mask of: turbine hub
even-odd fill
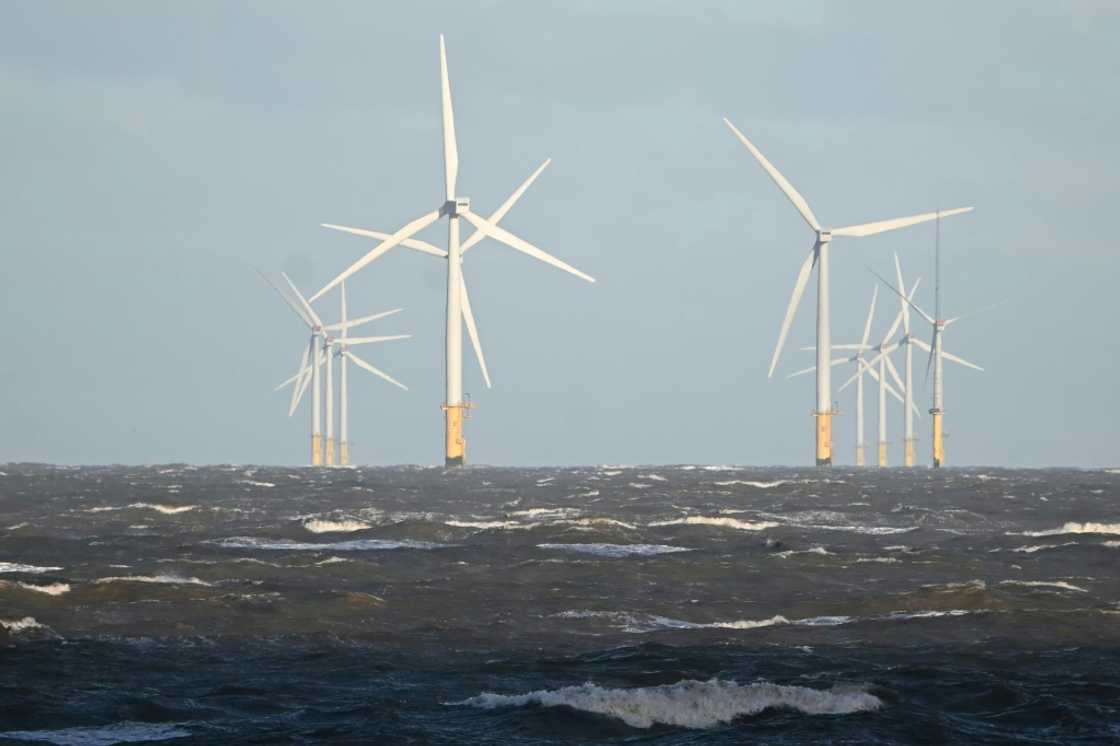
[[[818,242],[823,244],[830,242],[832,235],[831,230],[819,230],[818,233]]]
[[[441,214],[451,217],[457,217],[464,212],[469,211],[470,207],[470,199],[465,197],[458,197],[454,199],[446,201],[440,210]]]

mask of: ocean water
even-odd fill
[[[1120,741],[1120,475],[1111,471],[756,469],[716,466],[604,466],[566,469],[396,468],[328,470],[183,466],[74,468],[0,465],[0,743],[110,744],[121,743],[743,743],[1107,743]]]

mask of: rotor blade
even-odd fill
[[[949,319],[944,322],[944,326],[948,326],[962,319],[983,313],[1006,304],[1008,302],[1006,299],[957,316]]]
[[[869,268],[869,270],[885,285],[915,310],[926,320],[932,324],[936,324],[935,319],[925,312],[890,283],[877,273]]]
[[[303,374],[303,370],[301,368],[300,372],[290,377],[274,387],[274,392],[282,389],[296,381],[301,378]]]
[[[943,358],[964,366],[983,372],[983,368],[963,359],[942,350],[941,354]]]
[[[558,259],[498,226],[469,211],[459,213],[470,222],[491,237],[525,254],[577,276],[589,282],[595,283],[595,279]]]
[[[865,323],[865,327],[861,343],[862,346],[866,346],[868,341],[876,304],[878,285],[876,284],[873,291],[873,297],[870,306],[869,312]]]
[[[314,322],[305,312],[301,306],[297,303],[277,285],[270,280],[265,274],[258,269],[257,272],[276,292],[287,305],[310,327],[314,327]]]
[[[885,390],[895,398],[898,402],[905,404],[905,400],[887,381],[883,380],[882,384]]]
[[[340,327],[341,337],[344,338],[347,336],[348,323],[346,283],[340,283],[340,300],[341,304],[340,309],[340,322],[342,326]]]
[[[772,179],[787,196],[811,228],[816,231],[821,231],[819,223],[806,201],[802,196],[792,185],[728,119],[724,117],[724,122],[747,148],[767,172]]]
[[[489,222],[497,224],[520,198],[527,189],[551,162],[551,158],[544,161],[507,199],[503,204],[488,217]],[[486,237],[485,231],[477,230],[460,246],[460,252],[464,253]]]
[[[781,353],[787,335],[801,298],[803,294],[813,268],[816,263],[817,253],[815,244],[814,247],[800,269],[786,313],[781,326],[778,340],[771,361],[768,377],[772,377]]]
[[[440,216],[440,211],[436,210],[414,220],[407,224],[360,259],[311,297],[310,302],[315,300],[378,258],[394,246],[438,220]]]
[[[282,272],[281,275],[295,294],[305,312],[313,321],[315,326],[322,328],[322,320],[286,274]]]
[[[487,388],[493,388],[491,383],[481,346],[476,324],[471,307],[464,278],[460,274],[461,308],[463,318]]]
[[[870,350],[871,346],[864,344],[832,344],[830,346],[832,350],[852,350],[856,351],[865,350]],[[808,347],[802,347],[801,350],[811,351],[815,351],[816,347],[814,346],[810,346]]]
[[[365,237],[373,238],[383,241],[390,238],[392,234],[377,231],[323,223],[321,227]],[[427,242],[417,239],[408,238],[398,242],[402,246],[439,257],[447,257],[447,252]]]
[[[871,371],[868,365],[864,360],[858,360],[857,371],[839,387],[838,391],[842,391],[859,378],[863,373]]]
[[[443,140],[445,172],[446,199],[449,201],[455,199],[455,192],[458,168],[458,156],[450,87],[447,65],[444,37],[440,33],[440,58]]]
[[[883,338],[879,346],[881,347],[887,343],[887,341],[891,339],[897,331],[901,324],[903,315],[901,310],[896,316],[892,324]]]
[[[886,367],[890,373],[892,378],[900,390],[905,390],[905,385],[900,376],[889,355],[887,355],[885,359]]]
[[[974,207],[965,207],[954,209],[880,221],[843,227],[831,231],[832,236],[841,236],[862,237],[876,234],[971,211]]]
[[[815,365],[787,375],[787,379],[789,379],[803,375],[816,370],[816,366]],[[830,366],[833,367],[846,363],[851,362],[854,358],[835,358],[830,362]]]
[[[403,335],[380,336],[362,337],[350,337],[345,340],[347,345],[352,345],[376,343],[411,338],[411,334]]]
[[[928,352],[932,352],[931,346],[920,339],[915,337],[911,337],[910,342],[921,349]]]
[[[399,387],[404,390],[408,390],[407,386],[392,378],[392,377],[376,368],[364,360],[358,357],[348,350],[344,354],[350,360],[360,367],[361,367],[388,382]]]
[[[904,299],[900,299],[900,305],[903,315],[903,326],[905,334],[909,334],[910,330],[909,307]],[[899,289],[905,292],[906,290],[902,275],[899,257],[896,251],[894,254],[894,260],[896,272],[896,279]],[[913,290],[907,295],[912,298]]]
[[[324,326],[323,329],[329,331],[341,331],[345,332],[348,329],[401,312],[402,308],[392,310],[340,322]]]
[[[307,361],[309,354],[308,347],[304,346],[298,370],[296,374],[275,387],[273,391],[278,391],[282,388],[299,379],[303,374],[307,366]]]
[[[289,409],[288,416],[291,417],[297,408],[304,394],[307,390],[313,377],[308,369],[303,375],[303,379],[301,383],[295,387]]]

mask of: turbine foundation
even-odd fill
[[[913,467],[915,464],[915,439],[911,438],[907,438],[904,443],[905,452],[904,459],[904,465],[907,467]]]
[[[344,440],[339,443],[340,448],[339,465],[349,465],[349,442]]]
[[[880,441],[878,445],[878,465],[880,468],[884,468],[888,466],[888,444],[884,441]]]
[[[469,408],[468,404],[446,404],[442,407],[445,412],[445,466],[462,466],[465,462],[466,443],[463,434],[463,421]]]
[[[856,466],[865,466],[865,448],[863,444],[858,444],[856,450]]]
[[[322,466],[322,436],[319,434],[313,434],[311,442],[311,466]]]
[[[830,410],[813,413],[816,419],[816,466],[828,466],[832,464],[832,418],[835,412]]]
[[[327,466],[335,464],[335,446],[334,439],[328,436],[326,440],[325,463]]]
[[[943,411],[936,409],[930,411],[933,421],[933,468],[939,468],[943,466],[944,459],[942,419]]]

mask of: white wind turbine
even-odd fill
[[[933,418],[933,468],[940,468],[944,463],[943,431],[942,427],[943,405],[943,361],[946,360],[983,372],[983,368],[944,350],[942,339],[945,328],[966,317],[1001,304],[998,303],[970,313],[947,319],[940,319],[940,290],[935,291],[938,317],[931,316],[923,310],[882,277],[875,273],[880,280],[901,298],[931,325],[932,332],[932,345],[928,344],[916,337],[911,337],[909,342],[930,353],[927,368],[933,367],[933,402],[930,412]]]
[[[310,340],[301,357],[300,367],[296,374],[277,386],[277,390],[290,384],[294,386],[288,416],[293,414],[309,385],[312,391],[311,420],[311,462],[313,466],[333,465],[333,392],[332,355],[336,340],[327,333],[338,330],[345,334],[350,328],[397,313],[401,308],[348,321],[344,319],[336,324],[326,325],[285,273],[280,273],[295,296],[295,300],[260,273],[266,281],[310,329]],[[404,386],[348,351],[349,345],[377,343],[408,338],[412,335],[392,335],[373,337],[347,338],[346,357],[402,388]],[[320,416],[322,408],[320,370],[325,365],[327,369],[326,411],[327,415],[327,439],[326,460],[324,456]]]
[[[816,465],[828,465],[832,463],[831,419],[834,413],[831,396],[830,360],[831,352],[829,301],[829,246],[832,238],[840,236],[863,237],[969,211],[971,207],[960,208],[831,229],[822,228],[806,201],[789,182],[726,117],[724,122],[746,147],[790,200],[816,235],[810,253],[801,266],[785,316],[783,320],[768,375],[772,376],[782,350],[789,329],[813,268],[817,267],[817,320],[816,324],[817,382],[815,416]]]
[[[486,386],[491,386],[462,272],[463,255],[473,246],[486,237],[491,237],[514,249],[590,282],[594,279],[496,225],[548,164],[547,160],[487,219],[470,211],[470,199],[457,195],[458,154],[444,40],[440,35],[440,56],[445,200],[438,208],[410,222],[392,234],[328,224],[323,227],[381,240],[378,245],[311,297],[312,302],[398,244],[447,259],[446,331],[445,348],[446,363],[445,430],[445,465],[462,465],[465,460],[465,442],[462,431],[463,412],[471,406],[464,399],[462,387],[462,326],[465,322]],[[411,237],[443,216],[448,217],[448,250],[444,251]],[[460,218],[467,220],[477,231],[460,244]]]
[[[903,334],[898,343],[905,351],[905,365],[904,394],[906,401],[904,407],[904,466],[912,468],[915,464],[915,451],[914,422],[913,417],[917,412],[913,395],[913,349],[916,339],[911,335],[909,308],[907,300],[900,297],[900,309],[903,319]],[[896,252],[894,256],[898,287],[902,290],[907,292],[907,298],[912,301],[914,294],[919,279],[908,292],[904,283],[898,254]]]

